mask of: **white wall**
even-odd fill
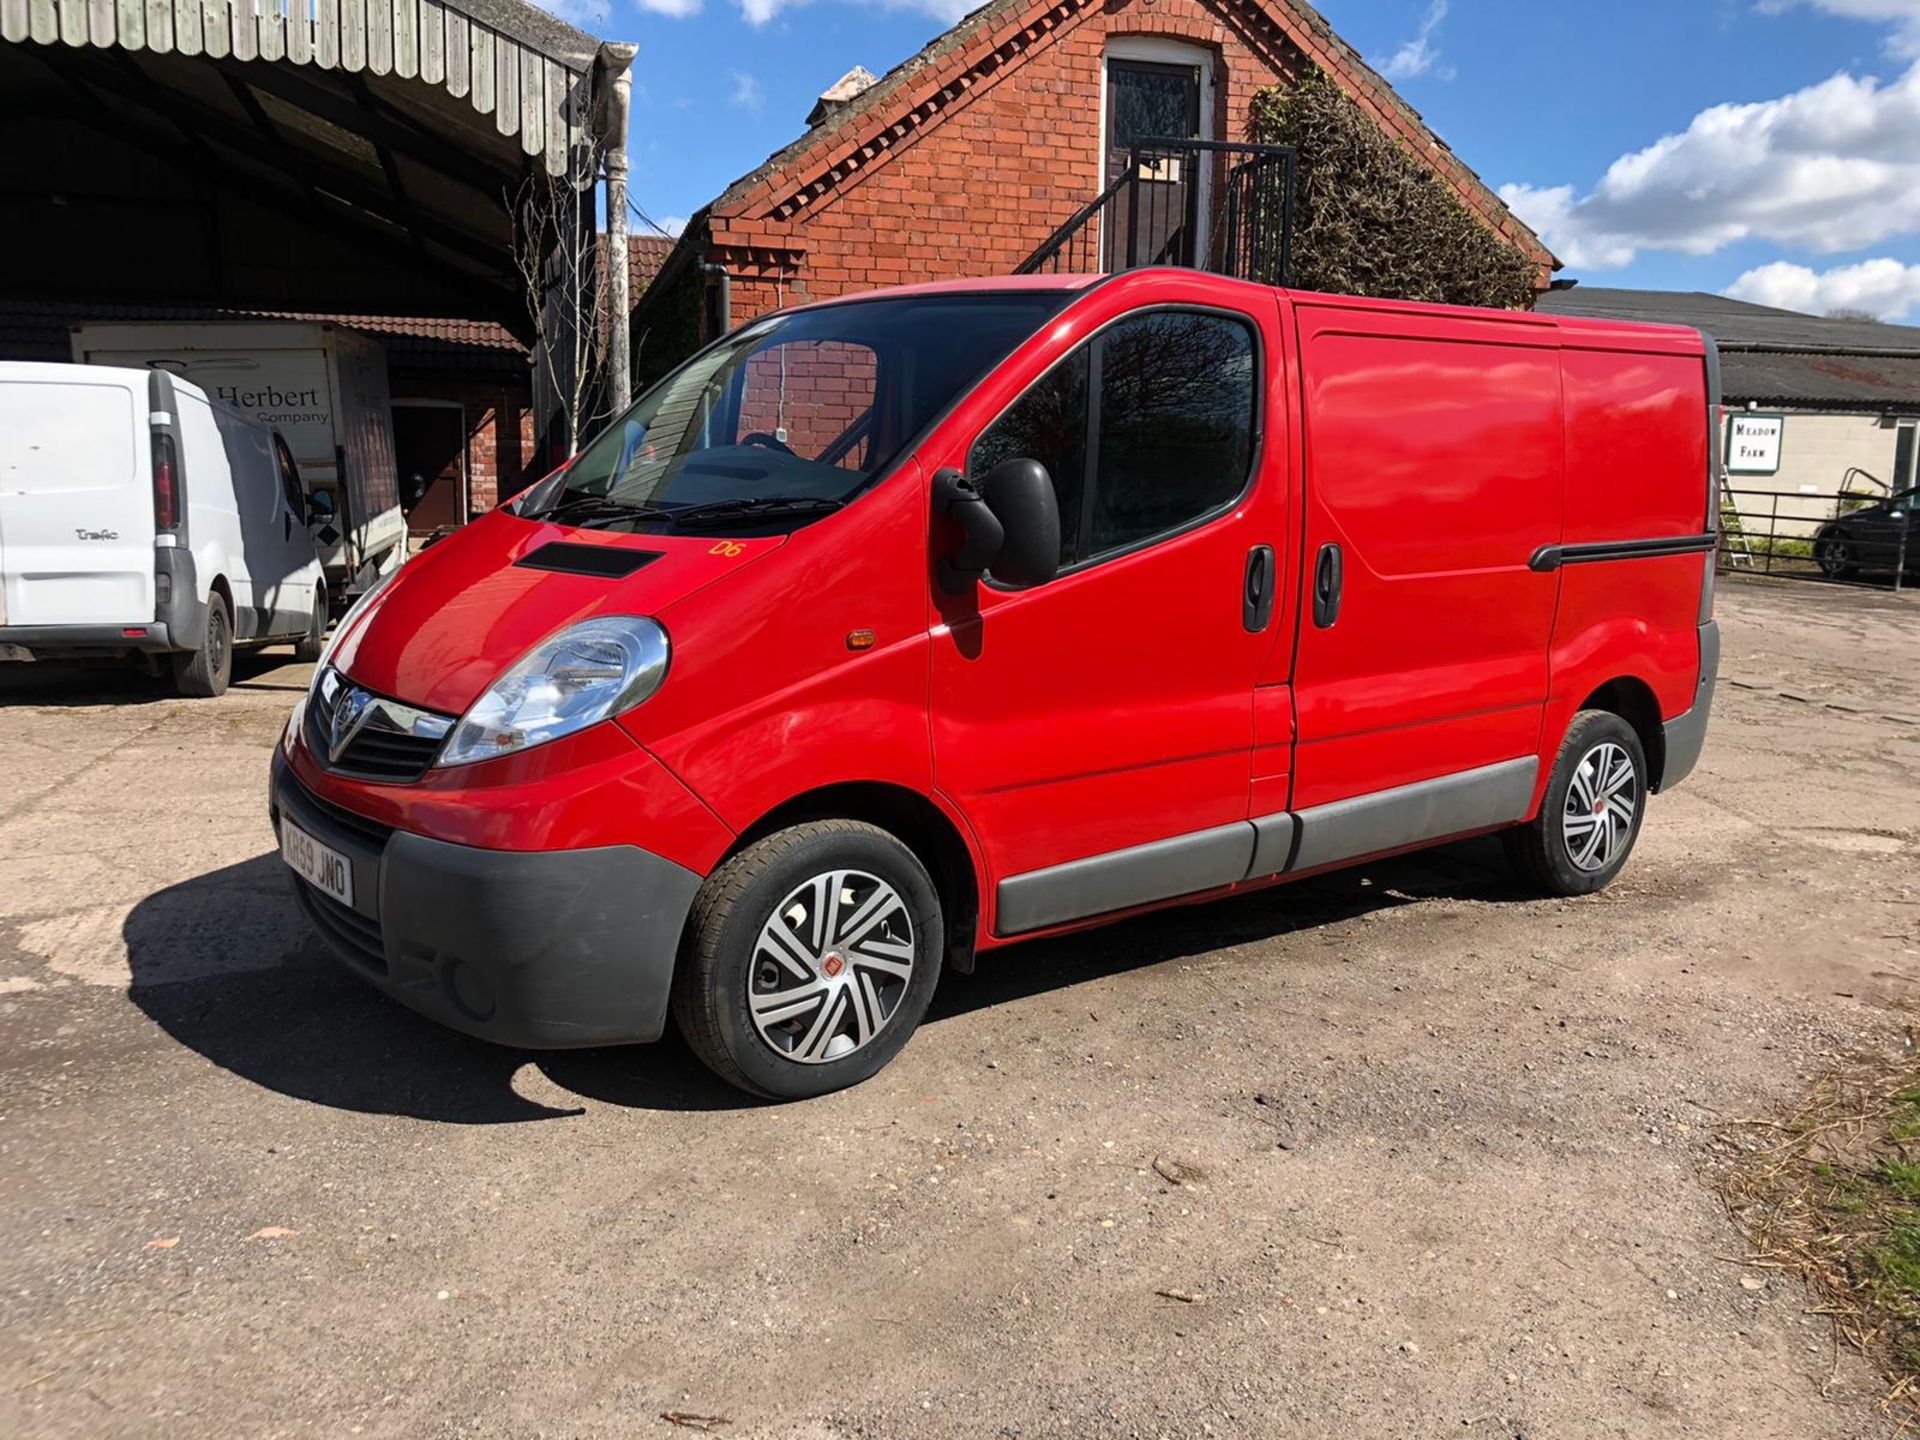
[[[1893,476],[1896,430],[1882,425],[1880,414],[1836,414],[1761,408],[1761,413],[1785,413],[1780,468],[1776,475],[1730,475],[1729,480],[1749,532],[1763,535],[1777,502],[1780,535],[1809,536],[1821,521],[1833,518],[1843,489],[1882,499]],[[1849,475],[1851,467],[1867,473]],[[1726,453],[1723,433],[1720,453]]]

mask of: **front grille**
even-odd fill
[[[318,929],[350,959],[376,974],[383,975],[388,971],[380,923],[346,906],[302,879],[297,881],[297,893],[305,910]]]
[[[289,771],[285,775],[284,783],[293,788],[305,804],[341,828],[382,849],[394,833],[394,827],[344,809],[318,796]]]
[[[371,695],[370,717],[355,732],[337,757],[333,756],[331,734],[335,709],[357,688],[337,672],[329,671],[315,688],[308,707],[307,738],[310,750],[331,770],[355,777],[402,784],[420,779],[431,766],[453,721]],[[433,727],[438,733],[427,735],[395,727],[387,721],[389,712],[401,712]]]

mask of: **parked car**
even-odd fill
[[[1903,564],[1910,571],[1920,566],[1920,546],[1915,546],[1909,531],[1919,490],[1908,489],[1890,495],[1887,499],[1847,514],[1820,526],[1813,539],[1813,555],[1822,573],[1831,579],[1848,579],[1863,571],[1892,572]]]
[[[317,659],[325,632],[327,605],[320,563],[307,530],[304,493],[288,448],[273,430],[162,371],[42,363],[0,363],[0,660],[132,656],[169,662],[182,694],[215,697],[227,688],[235,649],[290,641],[303,658]]]
[[[1181,269],[975,282],[881,292],[779,313],[722,338],[662,380],[560,472],[417,558],[343,623],[274,759],[270,803],[301,907],[349,966],[399,1000],[458,1029],[518,1046],[576,1046],[656,1039],[671,1012],[699,1057],[733,1084],[768,1097],[812,1096],[872,1075],[907,1042],[944,970],[971,970],[978,952],[1471,834],[1501,831],[1526,876],[1553,895],[1597,891],[1627,863],[1651,795],[1684,779],[1702,749],[1717,662],[1708,484],[1717,360],[1698,332],[1290,293]]]

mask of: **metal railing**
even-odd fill
[[[1820,535],[1824,526],[1853,512],[1846,507],[1847,499],[1874,501],[1872,496],[1842,496],[1835,499],[1827,515],[1806,514],[1807,496],[1723,487],[1717,566],[1722,573],[1747,574],[1838,583],[1862,583],[1902,590],[1909,565],[1920,564],[1920,547],[1911,543],[1912,514],[1903,515],[1897,523],[1880,523],[1842,540]],[[1794,506],[1792,513],[1782,515],[1782,501]]]
[[[1291,147],[1156,138],[1132,146],[1123,173],[1052,233],[1018,268],[1016,273],[1100,273],[1156,264],[1195,268],[1269,284],[1285,284],[1289,275],[1296,161]]]

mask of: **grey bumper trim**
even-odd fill
[[[357,827],[310,796],[290,775],[276,750],[272,787],[274,818],[286,817],[350,858],[356,902],[350,912],[289,874],[303,909],[347,968],[410,1008],[453,1029],[505,1045],[544,1049],[652,1041],[664,1032],[676,952],[701,877],[638,847],[618,846],[543,852],[492,852],[395,830],[382,839],[379,826]]]
[[[1720,656],[1720,637],[1717,621],[1709,620],[1698,628],[1699,674],[1693,703],[1686,712],[1663,724],[1664,758],[1658,791],[1663,792],[1684,781],[1694,769],[1705,743]]]
[[[138,651],[168,651],[175,648],[166,622],[146,622],[141,636],[125,636],[122,625],[0,626],[0,645],[15,645],[50,657],[70,652],[88,653]]]
[[[1282,812],[1088,857],[1006,878],[997,888],[995,934],[1009,937],[1080,919],[1509,824],[1527,818],[1538,770],[1537,758],[1525,757],[1292,813]]]
[[[1538,759],[1525,757],[1299,811],[1301,837],[1290,869],[1308,870],[1350,859],[1524,820],[1528,814],[1538,773]]]

